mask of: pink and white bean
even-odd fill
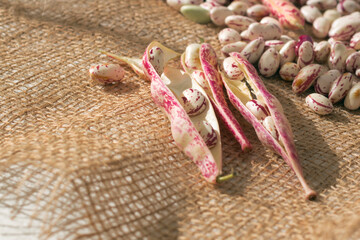
[[[330,10],[326,10],[323,15],[323,17],[324,17],[330,20],[331,24],[338,18],[341,17],[341,13],[340,13],[335,9],[328,9]]]
[[[355,1],[351,0],[340,0],[337,6],[337,11],[342,14],[344,15],[347,14],[360,10],[360,4]]]
[[[210,13],[211,9],[213,9],[215,7],[221,6],[222,5],[216,2],[203,2],[205,3],[201,3],[200,6],[201,7],[209,11]]]
[[[251,23],[257,22],[251,18],[243,16],[235,15],[231,15],[233,16],[228,16],[225,20],[225,24],[230,28],[234,29],[239,32],[241,32],[247,29]]]
[[[346,67],[345,62],[346,64],[346,56],[345,58],[346,52],[346,47],[343,43],[339,42],[335,42],[331,47],[331,49],[330,56],[328,61],[328,65],[330,69],[336,69],[340,71],[340,72],[344,72]]]
[[[289,36],[285,35],[281,35],[280,40],[286,43],[287,42],[295,40]]]
[[[247,9],[247,16],[251,18],[255,19],[259,21],[260,20],[264,17],[268,16],[270,13],[268,7],[264,5],[260,4],[257,4],[252,6]]]
[[[216,132],[212,126],[206,121],[201,121],[203,122],[198,122],[196,125],[196,130],[197,128],[200,135],[203,139],[209,149],[215,147],[218,141],[218,138]]]
[[[263,125],[265,128],[275,139],[279,139],[279,134],[277,130],[274,122],[272,117],[271,116],[267,116],[263,121]]]
[[[267,105],[262,104],[259,100],[254,99],[249,101],[245,104],[245,105],[254,116],[259,120],[264,120],[268,115],[269,117],[270,113],[266,106]]]
[[[240,52],[244,49],[247,44],[247,43],[242,41],[238,41],[238,42],[231,43],[224,46],[223,46],[221,50],[222,54],[226,57],[232,52]]]
[[[328,18],[322,17],[317,17],[313,23],[313,26],[312,31],[315,37],[316,36],[318,38],[325,38],[328,34],[329,30],[331,26],[331,22]]]
[[[335,0],[309,0],[305,3],[310,6],[314,6],[318,8],[318,9],[322,11],[330,9],[335,8],[337,4],[337,1]]]
[[[279,40],[268,40],[266,41],[265,42],[265,49],[271,48],[272,47],[276,49],[278,51],[280,51],[282,47],[283,47],[285,43],[283,41]]]
[[[296,55],[295,51],[296,41],[292,40],[291,40],[287,42],[286,42],[279,52],[279,53],[281,57],[280,64],[282,65],[286,63],[287,62],[293,62],[295,59]]]
[[[97,64],[99,65],[94,65],[90,67],[89,72],[91,79],[97,83],[102,84],[106,84],[115,83],[120,81],[124,78],[125,72],[123,68],[118,64]]]
[[[315,81],[318,77],[324,74],[324,73],[328,71],[328,68],[322,65],[316,64],[310,64],[301,69],[298,74],[295,78],[292,84],[292,89],[294,93],[299,94],[307,90]]]
[[[158,47],[154,47],[149,50],[149,60],[152,65],[158,74],[161,75],[163,72],[165,64],[165,58],[164,53],[162,49]]]
[[[327,95],[330,91],[331,87],[333,83],[337,78],[341,76],[341,74],[338,70],[334,69],[328,71],[319,77],[316,81],[314,85],[314,88],[316,92],[323,95]]]
[[[337,40],[345,41],[350,39],[356,32],[360,31],[360,12],[355,12],[351,14],[341,17],[337,19],[333,22],[329,31],[329,37],[331,37]]]
[[[235,30],[231,28],[225,28],[219,32],[218,37],[220,43],[223,44],[227,44],[237,42],[241,40],[240,34]]]
[[[320,94],[316,93],[312,93],[305,98],[305,101],[307,105],[311,110],[320,115],[325,115],[330,114],[333,110],[333,106],[330,100],[324,96]]]
[[[241,55],[247,59],[250,63],[254,64],[261,56],[264,50],[265,44],[264,39],[261,37],[251,41],[241,52]]]
[[[322,15],[318,8],[314,6],[305,5],[300,8],[300,11],[304,17],[307,22],[312,23],[314,22],[316,18],[321,17]]]
[[[360,32],[357,32],[357,33],[353,35],[350,41],[350,47],[354,48],[356,50],[360,50]]]
[[[346,95],[350,89],[352,85],[352,74],[350,73],[345,73],[343,74],[335,80],[331,87],[329,94],[329,98],[332,103],[335,103],[343,99]]]
[[[314,48],[315,57],[315,61],[319,63],[324,63],[328,59],[330,52],[331,48],[330,43],[329,43],[326,41],[322,41],[317,44],[316,45]]]
[[[246,11],[249,7],[250,6],[246,3],[238,1],[235,1],[231,3],[228,7],[228,9],[232,11],[235,15],[240,15],[244,16],[246,13]]]
[[[233,12],[229,9],[227,7],[221,6],[217,6],[219,7],[215,7],[210,10],[210,18],[214,24],[218,26],[222,26],[225,25],[225,18],[231,15],[233,15]]]
[[[299,48],[298,54],[298,58],[297,63],[298,64],[300,68],[302,68],[308,65],[313,63],[314,61],[315,53],[314,55],[313,45],[311,42],[307,41],[305,42],[303,42]]]
[[[352,87],[349,91],[345,98],[344,102],[344,106],[348,109],[351,110],[355,110],[359,109],[360,105],[360,82],[359,82],[352,86]]]
[[[258,63],[258,67],[259,71],[263,76],[268,77],[273,76],[277,71],[279,67],[280,63],[280,55],[276,49],[274,48],[270,48],[264,52],[260,58]]]
[[[283,27],[278,20],[272,17],[267,16],[267,17],[262,18],[260,22],[262,24],[268,24],[270,23],[275,24],[281,29],[281,33],[283,31]],[[289,38],[287,35],[283,35],[281,36],[285,36]]]
[[[250,41],[250,35],[249,37],[250,34],[248,30],[245,30],[241,32],[240,35],[242,40],[245,41]]]
[[[278,25],[272,23],[266,24],[257,23],[253,23],[249,25],[248,29],[249,35],[249,39],[252,40],[257,39],[255,38],[261,37],[265,39],[263,40],[273,40],[280,39],[281,34],[281,30],[278,26]]]
[[[244,74],[240,69],[235,59],[231,57],[228,57],[224,59],[223,64],[223,68],[227,76],[231,79],[241,80],[244,78]]]
[[[300,70],[300,67],[295,63],[289,62],[285,62],[280,69],[279,73],[281,78],[284,80],[289,81],[293,81],[298,74]]]
[[[205,96],[198,90],[196,89],[190,88],[183,91],[181,98],[184,109],[189,116],[196,116],[200,114],[206,110],[207,104]]]
[[[348,58],[346,60],[346,69],[348,72],[355,73],[356,70],[360,68],[360,52],[355,52],[351,54],[350,54]]]
[[[199,5],[204,1],[200,0],[166,0],[166,3],[171,7],[179,11],[182,6],[187,5]]]

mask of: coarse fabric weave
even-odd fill
[[[360,111],[347,111],[342,103],[336,104],[333,114],[320,117],[306,108],[304,99],[312,90],[298,96],[292,93],[290,82],[283,81],[277,76],[264,80],[266,86],[280,101],[292,126],[296,145],[307,181],[320,194],[315,202],[305,200],[299,181],[281,157],[262,146],[252,128],[232,106],[231,109],[254,147],[250,153],[242,153],[240,146],[220,121],[223,147],[223,172],[228,173],[233,169],[237,174],[235,178],[217,186],[205,182],[194,163],[176,147],[172,139],[168,119],[152,101],[149,82],[141,79],[127,67],[124,80],[118,84],[107,86],[95,85],[89,81],[88,68],[95,63],[117,62],[99,54],[98,49],[131,57],[141,57],[146,47],[153,39],[181,53],[189,43],[199,42],[199,36],[214,46],[220,57],[217,33],[222,29],[211,24],[203,25],[192,23],[161,0],[0,0],[0,186],[2,196],[0,206],[12,208],[15,218],[20,212],[42,221],[41,238],[70,239],[360,239]]]

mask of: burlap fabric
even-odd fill
[[[41,238],[70,239],[360,239],[360,171],[359,150],[360,122],[359,111],[348,112],[341,104],[336,104],[333,114],[323,117],[313,114],[304,104],[305,95],[297,96],[291,92],[291,84],[275,78],[265,80],[266,87],[281,101],[294,132],[297,147],[308,183],[320,193],[316,202],[305,201],[298,180],[281,158],[263,147],[249,124],[232,108],[253,146],[253,151],[245,154],[240,151],[240,146],[221,122],[223,149],[224,173],[234,169],[238,176],[219,186],[208,185],[201,177],[196,166],[176,147],[172,139],[168,120],[152,101],[148,82],[139,78],[127,67],[124,82],[110,86],[100,86],[89,83],[88,69],[91,64],[112,61],[99,54],[97,48],[128,56],[141,57],[146,46],[155,39],[180,52],[190,43],[198,41],[198,35],[219,49],[216,33],[220,30],[212,25],[198,25],[185,19],[162,1],[118,0],[0,0],[0,80],[0,132],[1,206],[11,208],[15,217],[21,212],[43,222]]]

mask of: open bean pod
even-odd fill
[[[172,68],[167,66],[168,61],[181,55],[156,42],[152,42],[147,48],[143,56],[142,61],[144,72],[151,81],[151,94],[155,103],[167,116],[171,123],[171,129],[172,135],[176,144],[186,155],[192,159],[199,168],[203,176],[208,182],[215,183],[221,173],[222,163],[221,141],[219,128],[215,113],[203,88],[196,83],[189,75],[180,69]]]
[[[217,70],[217,58],[214,50],[210,44],[204,43],[199,45],[198,48],[194,47],[191,43],[181,57],[181,62],[184,69],[187,73],[191,74],[194,79],[204,88],[219,117],[223,120],[226,125],[240,144],[243,151],[247,151],[251,149],[250,143],[246,137],[240,125],[232,113],[227,104],[224,96],[220,73]],[[192,48],[189,51],[189,46]]]
[[[242,71],[245,76],[245,81],[233,79],[229,79],[225,73],[221,70],[222,79],[231,102],[239,111],[248,122],[252,124],[260,141],[265,145],[269,147],[282,156],[285,161],[292,169],[295,173],[304,189],[307,199],[314,199],[317,193],[309,187],[304,178],[302,170],[294,142],[291,128],[280,103],[267,89],[258,75],[256,69],[245,59],[238,53],[230,53],[230,57],[234,59],[238,68]]]

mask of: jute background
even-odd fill
[[[303,201],[303,192],[297,179],[282,159],[261,145],[250,125],[232,108],[253,146],[253,151],[245,154],[240,151],[240,147],[221,122],[225,174],[233,167],[237,175],[234,179],[216,187],[203,182],[196,167],[173,143],[167,119],[153,103],[149,93],[149,83],[139,78],[127,67],[124,82],[110,86],[97,86],[89,82],[88,69],[91,64],[111,61],[98,53],[97,48],[128,56],[141,57],[146,46],[155,39],[179,52],[184,50],[187,44],[198,41],[198,35],[219,49],[216,34],[220,29],[210,25],[198,25],[186,20],[160,0],[0,0],[0,145],[0,185],[1,197],[0,206],[10,208],[15,218],[21,213],[43,222],[40,237],[60,239],[360,239],[360,152],[360,111],[350,112],[338,103],[333,114],[323,117],[314,114],[303,105],[306,94],[297,96],[291,93],[291,84],[276,77],[265,80],[266,87],[282,102],[286,114],[293,127],[297,147],[308,183],[320,194],[316,202]]]

